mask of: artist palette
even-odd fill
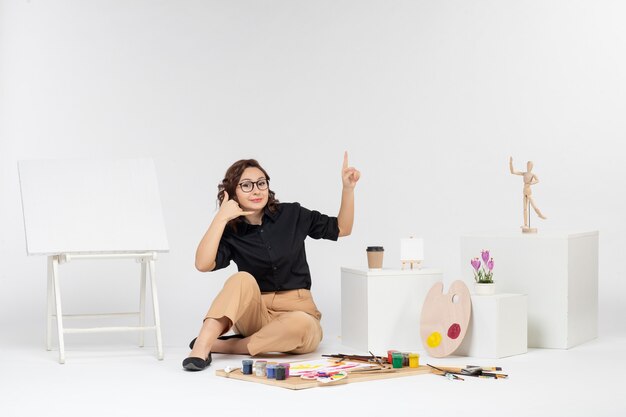
[[[427,294],[422,310],[420,325],[420,335],[424,346],[430,356],[439,358],[450,355],[461,345],[469,324],[471,313],[471,296],[468,288],[462,281],[458,280],[452,283],[447,293],[443,294],[443,283],[439,282],[433,285]]]

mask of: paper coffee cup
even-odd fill
[[[366,250],[368,262],[368,267],[371,269],[382,269],[384,252],[384,248],[381,246],[369,246]]]

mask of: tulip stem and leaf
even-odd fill
[[[477,258],[473,258],[471,261],[471,265],[474,270],[474,278],[477,283],[493,283],[493,276],[494,260],[490,256],[489,250],[483,250],[481,252],[482,264],[481,259]]]

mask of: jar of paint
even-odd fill
[[[392,364],[392,356],[394,352],[399,352],[396,350],[388,350],[387,353],[387,363]]]
[[[403,351],[402,356],[403,354],[403,367],[408,367],[409,365],[409,353],[404,353]]]
[[[261,377],[262,377],[266,376],[266,371],[267,361],[263,360],[257,360],[255,363],[255,375]]]
[[[279,364],[280,365],[276,365],[275,370],[275,379],[278,380],[285,380],[286,378],[286,369],[283,365]]]
[[[412,368],[418,368],[419,366],[419,354],[417,353],[410,353],[409,356],[409,367]]]
[[[266,368],[267,378],[270,379],[274,379],[276,378],[275,373],[276,364],[272,363],[268,363]]]
[[[290,374],[289,376],[290,367],[290,363],[280,363],[279,365],[283,366],[285,369],[285,378],[289,378]]]
[[[393,368],[402,368],[403,364],[403,354],[400,352],[393,352],[392,355],[392,364]]]
[[[242,360],[242,373],[245,375],[251,375],[253,372],[253,360]]]

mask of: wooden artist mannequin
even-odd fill
[[[523,218],[524,224],[521,228],[523,233],[533,233],[537,232],[537,228],[531,228],[529,222],[529,212],[528,208],[529,203],[535,211],[539,218],[546,219],[546,218],[537,207],[532,196],[531,186],[538,183],[539,181],[538,177],[532,172],[533,166],[533,161],[527,161],[527,171],[525,172],[515,171],[513,165],[513,160],[510,156],[509,165],[511,174],[523,176],[524,187],[523,190]]]

